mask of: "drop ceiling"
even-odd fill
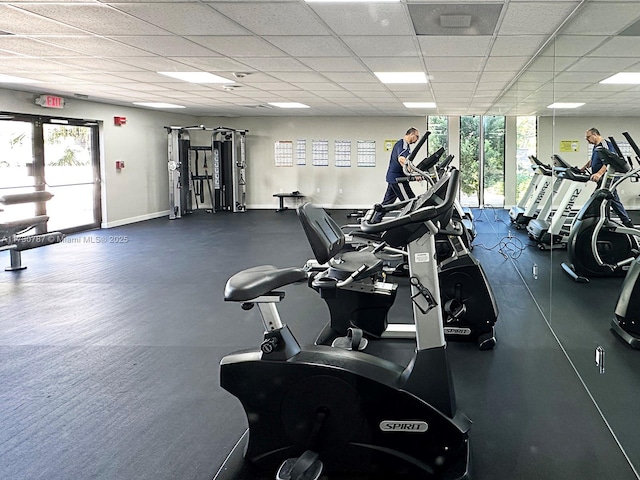
[[[585,102],[578,110],[556,111],[558,115],[638,115],[640,85],[603,85],[598,82],[620,71],[640,71],[640,11],[637,0],[617,1],[508,0],[500,1],[423,1],[331,3],[307,3],[302,0],[156,1],[0,1],[0,73],[41,81],[36,84],[0,84],[6,88],[123,105],[135,102],[163,102],[186,106],[179,112],[201,116],[375,116],[495,114],[550,115],[547,105],[556,102]],[[226,84],[192,84],[162,75],[158,71],[205,71],[230,79]],[[423,71],[430,81],[426,84],[382,84],[373,73],[380,71]],[[283,110],[267,105],[272,102],[301,102],[309,109]],[[406,108],[402,102],[436,102],[436,109],[415,110]]]

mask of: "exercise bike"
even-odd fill
[[[229,354],[221,360],[220,385],[239,399],[245,410],[249,426],[215,476],[215,480],[246,479],[316,480],[322,476],[331,480],[341,478],[413,478],[468,479],[470,455],[468,434],[471,422],[456,406],[453,381],[448,362],[440,309],[437,304],[439,284],[434,254],[434,237],[440,226],[448,224],[458,187],[459,173],[453,171],[444,203],[426,206],[416,201],[410,202],[388,228],[405,232],[408,247],[417,348],[407,367],[358,351],[321,346],[301,347],[278,315],[277,305],[285,296],[281,288],[307,279],[307,272],[298,268],[254,267],[231,276],[225,287],[225,300],[241,303],[244,310],[258,306],[265,331],[260,349]],[[333,226],[324,228],[328,243],[335,241]]]
[[[640,252],[640,246],[637,239],[638,230],[626,227],[610,219],[609,205],[619,184],[632,176],[637,176],[640,169],[632,170],[623,157],[599,145],[596,150],[607,167],[607,171],[601,187],[589,198],[576,217],[569,236],[567,248],[569,255],[570,263],[562,263],[563,270],[578,283],[587,283],[591,277],[625,276],[631,264]],[[635,146],[628,132],[622,134]]]

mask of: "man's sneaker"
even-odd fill
[[[623,221],[623,224],[625,227],[634,228],[634,223],[629,219]]]

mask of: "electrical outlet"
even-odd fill
[[[320,187],[316,188],[316,193],[320,193],[320,188],[318,188]]]

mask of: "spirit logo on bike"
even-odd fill
[[[381,422],[379,426],[382,432],[399,432],[422,433],[426,432],[428,429],[428,424],[423,421],[414,421],[386,420]]]

